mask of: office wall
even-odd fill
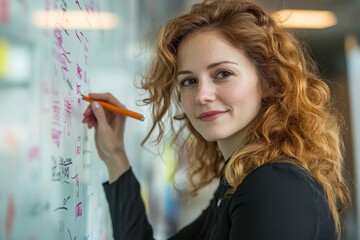
[[[354,183],[355,187],[354,200],[355,200],[353,204],[355,209],[354,218],[356,219],[354,229],[356,236],[360,236],[360,227],[359,223],[360,215],[359,201],[360,197],[360,193],[359,189],[360,183],[360,179],[358,174],[360,171],[360,147],[360,129],[359,125],[360,113],[360,109],[358,106],[360,98],[359,97],[360,85],[359,81],[360,71],[360,49],[357,43],[359,38],[357,38],[355,34],[349,34],[345,40],[346,52],[347,68],[349,87],[349,99],[351,110],[351,124],[353,148],[354,173]]]

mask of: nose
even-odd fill
[[[206,81],[203,81],[199,80],[198,87],[196,95],[195,100],[197,104],[205,104],[214,101],[216,97],[215,90],[216,87],[210,82],[205,80]]]

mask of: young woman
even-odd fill
[[[188,136],[185,145],[189,157],[190,179],[196,191],[215,178],[220,178],[220,184],[209,205],[195,221],[174,235],[171,239],[215,239],[292,240],[321,239],[326,240],[339,239],[341,230],[340,213],[349,200],[349,192],[342,175],[343,162],[341,132],[341,125],[336,111],[332,109],[329,88],[317,74],[315,64],[309,59],[297,40],[277,23],[273,17],[257,4],[249,1],[219,0],[195,4],[190,12],[170,20],[163,28],[159,37],[156,54],[141,85],[150,94],[143,102],[151,105],[154,124],[143,142],[148,140],[156,129],[160,132],[156,139],[159,144],[165,131],[163,122],[170,116],[175,141],[179,134]],[[96,127],[95,139],[99,156],[107,164],[110,180],[104,186],[112,217],[115,239],[152,239],[152,229],[147,219],[140,193],[140,187],[131,169],[124,147],[125,117],[107,111],[95,102],[85,110],[83,122],[90,128]],[[125,107],[110,94],[90,94],[91,97]]]

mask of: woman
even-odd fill
[[[336,239],[341,236],[340,211],[345,208],[349,199],[349,192],[342,175],[343,160],[340,122],[337,114],[331,106],[329,88],[317,74],[315,65],[308,57],[296,39],[276,22],[271,15],[254,2],[218,0],[195,4],[190,12],[170,20],[163,28],[159,37],[156,54],[141,85],[150,94],[143,102],[151,105],[154,123],[143,143],[149,140],[154,131],[158,129],[157,144],[161,141],[165,132],[164,122],[169,115],[175,141],[180,134],[188,136],[185,144],[190,164],[190,179],[195,191],[220,176],[220,184],[209,205],[195,221],[174,235],[171,239],[302,239]],[[124,138],[125,118],[103,109],[99,104],[93,103],[85,112],[83,121],[90,128],[95,127],[97,150],[109,169],[109,183],[104,184],[113,222],[115,239],[152,239],[152,229],[147,219],[140,193],[140,187],[132,171],[124,149]],[[90,94],[91,97],[125,107],[110,94]]]

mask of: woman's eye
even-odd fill
[[[196,81],[195,79],[183,79],[185,80],[181,81],[181,86],[188,86],[197,82]]]
[[[221,71],[216,74],[216,78],[221,79],[226,78],[232,75],[232,73],[228,71]]]

